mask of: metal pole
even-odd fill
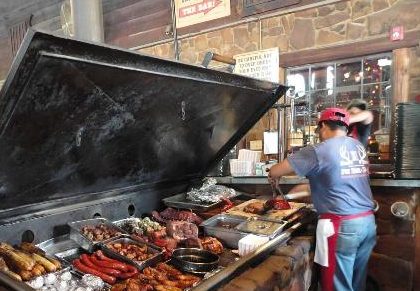
[[[280,105],[278,104],[276,108],[277,108],[277,117],[278,135],[278,162],[279,162],[283,161],[284,157],[283,150],[283,126],[283,112],[284,112]]]
[[[177,31],[176,22],[176,13],[175,0],[172,0],[171,2],[172,14],[172,28],[173,32],[174,50],[174,54],[175,60],[179,60],[179,48]]]
[[[102,0],[92,0],[88,1],[84,0],[71,0],[70,5],[71,3],[72,21],[73,19],[75,37],[80,39],[97,42],[104,42],[103,14],[102,5]]]

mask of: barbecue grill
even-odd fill
[[[112,221],[143,214],[162,207],[161,200],[166,197],[185,192],[190,185],[197,184],[215,164],[219,162],[228,152],[285,92],[287,88],[278,84],[149,56],[101,44],[96,44],[29,30],[15,59],[0,94],[0,240],[15,244],[23,240],[39,243],[69,234],[67,223],[97,217],[105,217]],[[50,246],[62,251],[63,245],[57,241]]]

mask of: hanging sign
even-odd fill
[[[254,78],[279,83],[279,50],[280,49],[276,48],[269,49],[257,51],[236,55],[233,57],[236,61],[234,72],[238,74],[243,75]]]
[[[216,19],[223,17],[229,16],[231,11],[230,8],[230,0],[175,0],[176,20],[177,28],[179,28]]]

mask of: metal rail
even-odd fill
[[[0,271],[0,290],[4,290],[23,291],[33,291],[35,290],[25,283],[17,281],[18,280],[13,279],[7,275]],[[6,288],[8,289],[2,289],[2,287]]]
[[[256,177],[258,176],[250,177],[236,177],[229,176],[225,177],[215,177],[215,178],[219,184],[233,184],[242,185],[246,184],[261,185],[269,184],[267,177]],[[370,179],[370,185],[373,186],[398,187],[416,187],[414,188],[420,187],[420,179],[412,180],[405,180],[383,179]],[[308,180],[304,178],[299,177],[282,177],[279,182],[281,184],[291,184],[289,185],[298,184],[307,184]]]

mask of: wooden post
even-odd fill
[[[396,105],[398,103],[405,102],[409,102],[409,84],[410,78],[409,74],[410,56],[410,48],[400,48],[393,51],[393,94],[391,107],[392,119],[392,125],[390,131],[390,152],[392,157],[394,154],[394,146],[395,127],[394,129],[395,122],[395,118],[394,114]]]
[[[410,48],[400,48],[402,49],[397,49],[393,51],[394,67],[394,74],[393,95],[394,105],[400,102],[409,102],[409,85],[410,77],[409,73],[410,57]]]

